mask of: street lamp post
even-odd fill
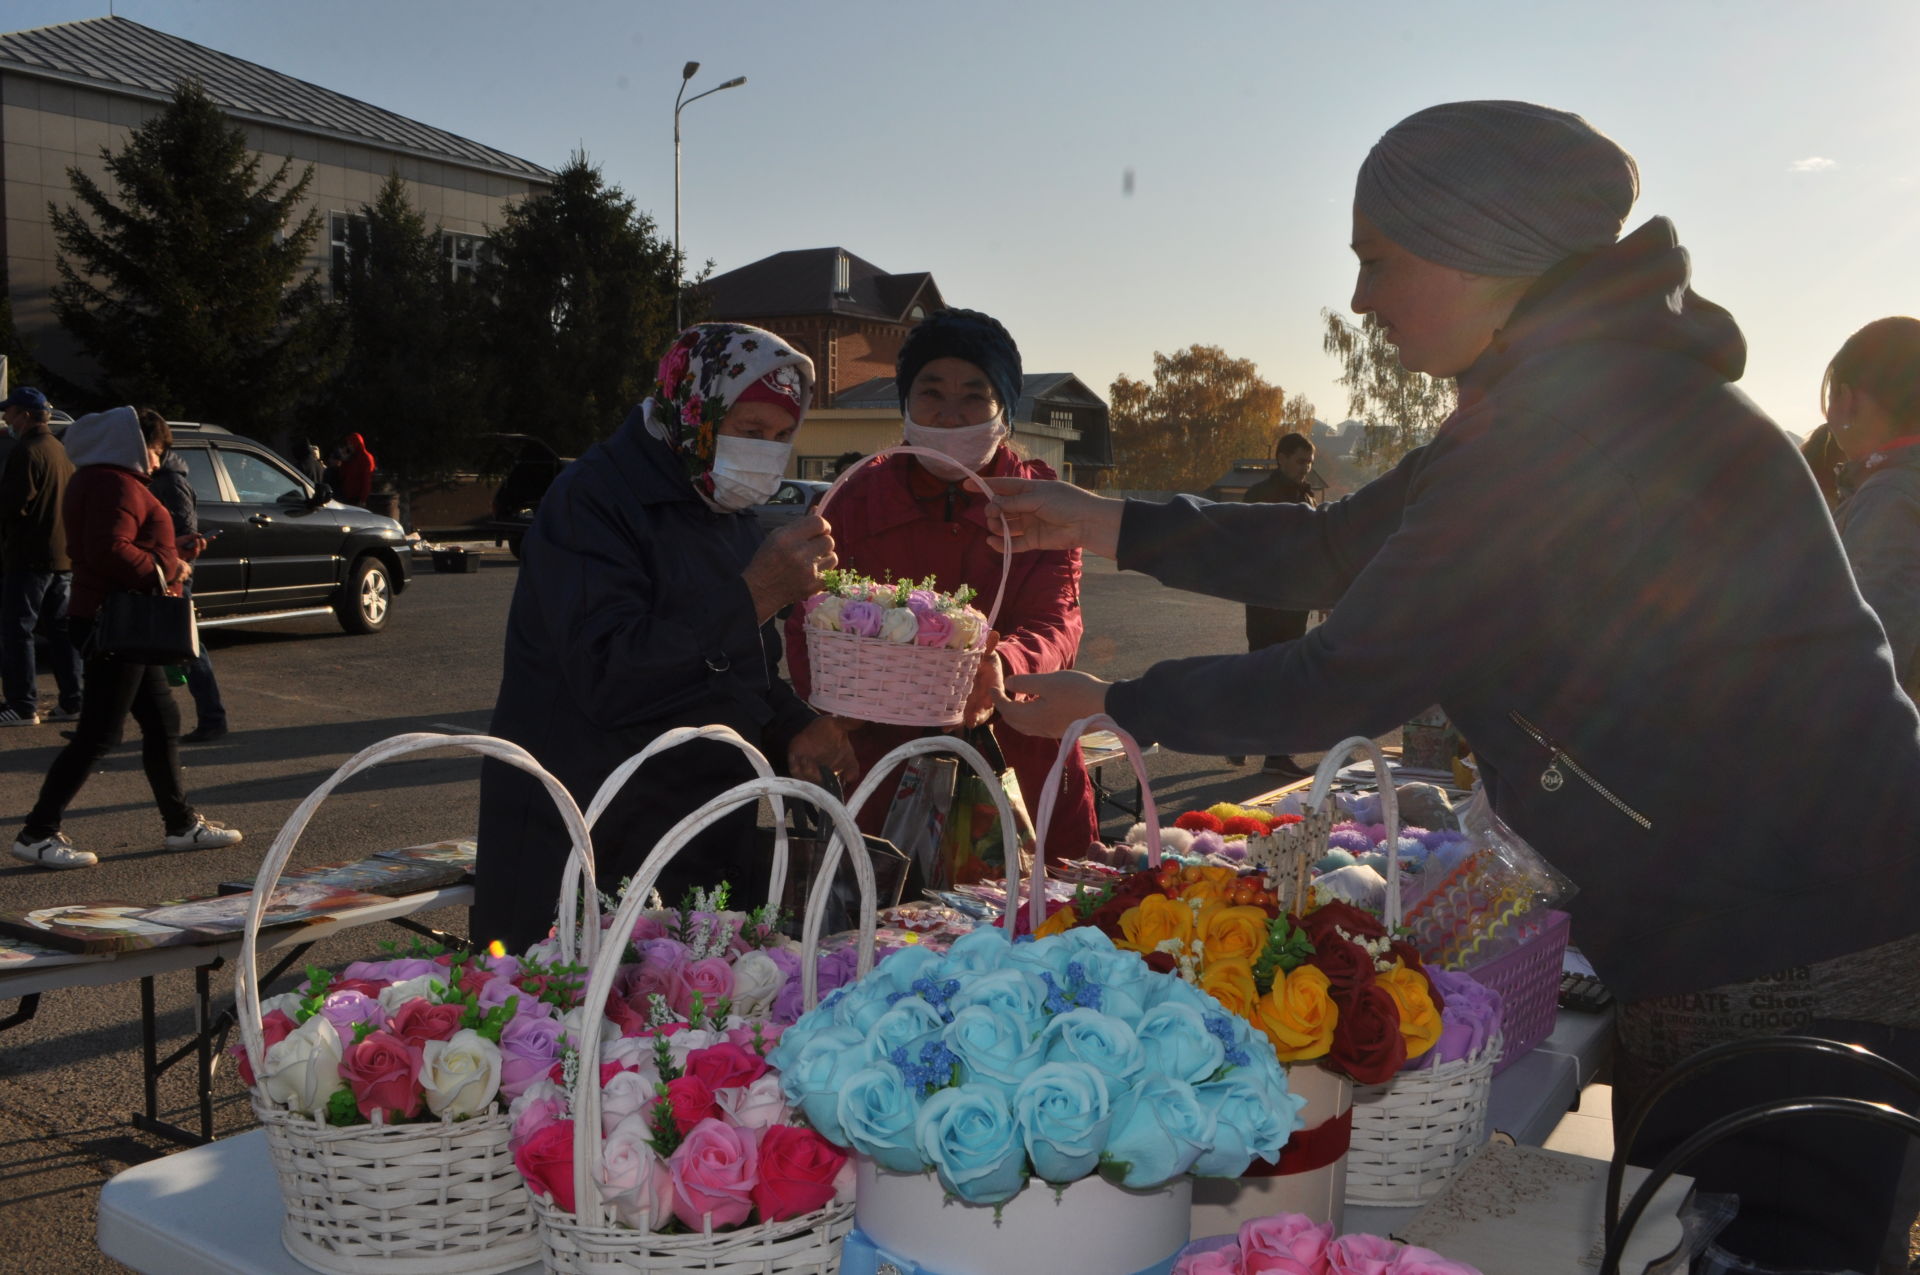
[[[677,332],[683,328],[680,246],[681,232],[681,141],[680,114],[683,108],[705,96],[743,85],[747,82],[744,76],[737,77],[682,101],[688,83],[700,68],[698,61],[689,61],[683,66],[682,81],[675,103],[673,129],[675,174],[674,179],[674,246],[676,261],[675,327]]]

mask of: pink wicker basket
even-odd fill
[[[811,673],[810,704],[820,711],[872,722],[929,727],[947,727],[960,722],[984,651],[923,647],[808,626],[804,629]],[[954,464],[941,453],[926,448],[899,446],[881,451],[842,471],[815,508],[822,513],[844,483],[873,460],[893,454],[923,455]],[[984,629],[991,630],[1003,600],[1010,571],[1011,545],[1003,553],[1001,577]],[[968,470],[967,479],[991,500],[992,492],[980,476]]]
[[[1552,1031],[1556,1019],[1563,958],[1569,937],[1570,917],[1564,912],[1548,911],[1545,926],[1513,949],[1485,962],[1462,970],[1477,982],[1498,992],[1502,996],[1505,1046],[1493,1070],[1496,1075],[1544,1040]]]

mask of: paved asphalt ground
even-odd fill
[[[294,806],[356,750],[395,733],[436,728],[485,729],[499,680],[505,615],[520,567],[499,551],[474,575],[435,575],[425,561],[382,635],[352,638],[323,620],[216,630],[207,635],[234,731],[216,744],[184,748],[189,793],[200,810],[247,833],[238,847],[186,855],[166,853],[133,741],[110,754],[70,812],[65,828],[75,843],[102,858],[97,869],[54,873],[0,859],[0,907],[13,908],[95,899],[153,902],[212,891],[219,881],[249,874]],[[138,983],[47,992],[34,1019],[0,1036],[0,1272],[40,1274],[123,1271],[93,1248],[96,1189],[118,1170],[173,1150],[172,1143],[134,1131],[126,1117],[141,1105]],[[376,850],[472,833],[476,819],[478,760],[451,756],[397,762],[350,782],[322,807],[294,854],[295,865],[362,857]],[[1106,677],[1131,677],[1159,658],[1244,649],[1239,607],[1179,593],[1094,561],[1085,576],[1083,666]],[[1271,786],[1251,767],[1228,767],[1222,759],[1160,753],[1148,759],[1156,795],[1169,813],[1254,794]],[[0,731],[0,828],[11,841],[61,740],[55,725]],[[180,972],[156,980],[163,1053],[184,1041],[190,1031],[192,978]],[[335,967],[372,953],[379,941],[405,937],[389,926],[352,931],[316,947],[309,958]],[[232,1134],[252,1125],[251,1112],[229,1066],[216,1079],[218,1131]],[[160,1092],[163,1115],[182,1125],[195,1120],[190,1068],[169,1075]],[[464,934],[463,910],[419,918]],[[216,974],[216,1003],[231,1000],[231,969]],[[193,708],[183,689],[176,694],[190,728]]]

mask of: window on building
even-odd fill
[[[330,284],[335,298],[342,296],[346,288],[351,252],[352,229],[357,223],[364,234],[365,218],[359,214],[335,211],[329,214],[329,225],[331,256]]]
[[[835,276],[835,294],[839,296],[851,296],[850,259],[846,253],[837,254]]]
[[[802,456],[797,459],[798,477],[802,479],[820,481],[829,481],[835,476],[834,467],[839,457],[830,455]]]
[[[1050,422],[1055,428],[1070,430],[1074,428],[1073,414],[1070,410],[1056,409],[1050,409]]]
[[[472,281],[485,258],[487,241],[483,236],[454,232],[443,232],[442,237],[443,254],[449,265],[450,277],[455,281]]]

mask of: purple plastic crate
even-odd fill
[[[1505,1048],[1493,1071],[1497,1075],[1551,1034],[1557,1014],[1563,959],[1569,936],[1570,918],[1565,912],[1548,911],[1546,925],[1514,949],[1463,971],[1477,982],[1498,992],[1502,996]]]

